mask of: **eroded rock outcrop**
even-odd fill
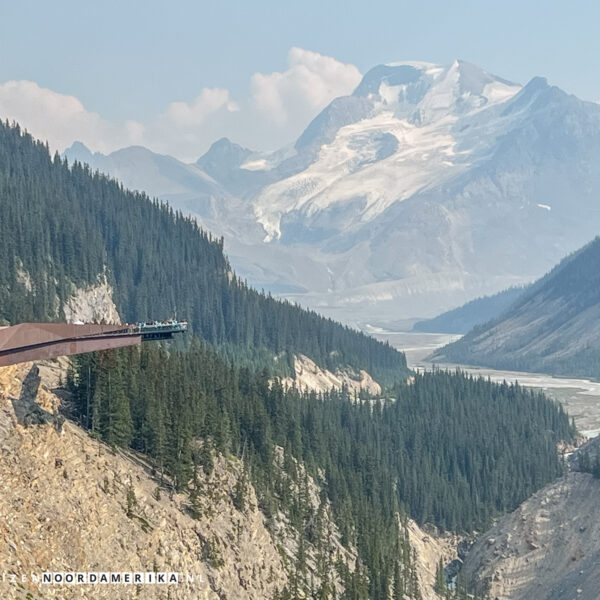
[[[534,494],[515,511],[500,520],[495,527],[480,537],[466,557],[464,572],[480,594],[493,599],[504,600],[567,600],[573,598],[580,600],[598,600],[600,593],[600,506],[598,499],[600,492],[600,481],[585,473],[569,472],[565,476]]]
[[[83,288],[76,288],[72,296],[63,304],[63,311],[67,322],[71,323],[79,321],[86,323],[99,323],[120,324],[121,322],[119,314],[113,299],[113,290],[105,275],[98,278],[98,282],[94,285]]]
[[[291,386],[295,384],[301,391],[310,391],[325,392],[333,389],[340,390],[345,387],[352,393],[357,393],[364,390],[374,395],[381,394],[381,386],[364,369],[357,372],[350,368],[338,368],[334,373],[318,365],[311,359],[303,355],[294,357],[295,378],[288,377],[282,380],[283,385]]]
[[[252,485],[248,486],[244,511],[237,510],[231,500],[240,469],[239,460],[218,458],[201,500],[201,517],[190,516],[188,495],[169,493],[152,474],[143,457],[112,450],[67,420],[59,431],[52,421],[41,420],[21,425],[12,401],[31,394],[24,386],[31,364],[0,369],[0,563],[5,574],[31,575],[47,571],[166,571],[192,575],[196,581],[169,587],[172,599],[268,599],[287,582],[281,557],[259,511]],[[39,586],[29,581],[17,585],[9,579],[0,582],[1,598],[24,597],[29,591],[35,599],[41,591],[44,598],[107,598],[136,597],[136,586]],[[143,586],[140,598],[165,598],[165,586]],[[40,414],[53,414],[39,406]]]

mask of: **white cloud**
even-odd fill
[[[128,145],[143,145],[155,151],[170,154],[184,160],[195,160],[217,138],[225,136],[255,149],[273,149],[294,141],[311,119],[335,97],[348,94],[357,86],[361,76],[356,67],[308,50],[293,47],[288,54],[288,68],[282,72],[256,73],[251,77],[248,95],[235,101],[227,89],[205,87],[196,98],[188,102],[181,101],[173,102],[160,114],[141,122],[133,119],[118,124],[104,119],[97,113],[87,110],[78,98],[43,88],[31,81],[10,81],[0,84],[0,118],[17,121],[36,137],[49,141],[51,148],[62,151],[76,141],[81,141],[93,151],[107,153]]]
[[[164,115],[165,120],[180,128],[191,128],[201,126],[208,116],[222,108],[232,112],[240,109],[230,98],[228,90],[215,88],[211,89],[205,88],[197,98],[192,103],[180,102],[174,102],[169,105]]]
[[[256,73],[251,80],[253,101],[259,110],[272,117],[276,124],[281,126],[294,119],[298,110],[304,113],[315,113],[322,109],[335,97],[349,94],[358,84],[361,78],[360,72],[354,65],[344,64],[331,57],[324,56],[315,52],[295,47],[290,50],[288,57],[289,67],[284,73],[276,72],[269,74]]]
[[[35,136],[43,140],[48,140],[52,148],[61,150],[68,146],[75,140],[79,140],[103,152],[111,150],[114,146],[127,141],[128,133],[122,128],[102,119],[97,113],[87,111],[83,105],[76,97],[62,94],[40,87],[37,83],[29,81],[8,81],[0,85],[0,117],[4,119],[15,120]]]
[[[144,128],[143,137],[138,143],[158,152],[173,155],[181,159],[190,161],[195,160],[215,139],[215,133],[211,133],[215,127],[224,127],[229,120],[231,113],[239,112],[239,106],[231,98],[228,90],[216,88],[206,88],[191,102],[176,101],[171,103],[163,113],[146,121]],[[217,128],[216,137],[222,137],[226,133],[219,133]]]

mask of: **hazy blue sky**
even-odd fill
[[[26,111],[50,111],[47,117],[57,122],[70,112],[51,115],[63,96],[77,98],[88,113],[98,113],[95,125],[86,120],[85,141],[103,150],[138,138],[162,151],[179,152],[159,140],[174,118],[181,129],[196,128],[178,154],[200,154],[211,139],[223,133],[260,148],[293,138],[326,100],[326,90],[300,107],[294,79],[307,63],[311,73],[334,80],[328,93],[344,93],[356,77],[350,67],[337,69],[333,63],[316,64],[316,53],[356,67],[361,74],[378,63],[405,60],[423,60],[447,64],[460,57],[496,74],[523,83],[538,74],[588,101],[600,99],[600,71],[597,65],[600,54],[600,3],[591,1],[502,2],[402,1],[373,2],[306,0],[302,2],[181,1],[131,0],[92,2],[83,0],[33,1],[0,0],[0,81],[35,82],[39,87],[58,93],[51,97],[30,86],[4,88],[4,100],[0,89],[0,115],[31,121],[30,130],[53,139],[56,135]],[[265,115],[274,102],[285,102],[282,111],[271,125]],[[244,127],[258,105],[262,101],[262,116],[253,127]],[[59,148],[77,128],[50,142]],[[217,109],[228,113],[227,117],[210,119]],[[291,56],[293,46],[310,52]],[[251,79],[256,73],[276,77]],[[286,98],[296,98],[289,107]],[[296,73],[287,73],[296,64]]]

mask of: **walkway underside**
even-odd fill
[[[64,356],[139,344],[143,340],[158,340],[171,339],[174,333],[185,332],[188,323],[171,321],[165,323],[128,325],[74,324],[36,323],[24,323],[9,327],[0,328],[0,367],[36,360],[48,359]]]

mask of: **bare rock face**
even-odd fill
[[[21,392],[18,398],[11,398],[13,408],[18,424],[24,427],[28,427],[33,425],[52,424],[56,429],[58,433],[61,433],[63,424],[65,419],[62,415],[52,409],[46,410],[49,407],[37,402],[41,379],[37,365],[33,365],[22,383]]]
[[[457,549],[462,540],[460,536],[450,533],[441,534],[437,532],[425,531],[413,521],[409,519],[406,529],[416,563],[416,568],[422,600],[437,600],[441,597],[434,591],[436,572],[440,559],[444,565],[452,563],[457,558]]]
[[[113,300],[113,290],[104,275],[100,277],[97,284],[84,288],[76,289],[74,293],[63,306],[63,310],[67,322],[71,323],[79,321],[86,323],[97,323],[120,324],[121,320]]]
[[[352,393],[357,393],[364,389],[375,396],[381,393],[381,386],[364,369],[357,372],[350,368],[339,368],[334,373],[318,365],[311,359],[303,355],[294,356],[295,379],[289,377],[282,380],[282,384],[289,386],[296,385],[301,391],[310,391],[325,392],[333,389],[340,390],[345,387]]]
[[[501,519],[495,527],[479,538],[466,557],[464,572],[480,594],[499,600],[598,600],[600,593],[600,506],[599,500],[600,481],[587,474],[571,472],[539,491],[512,513]]]
[[[28,592],[34,598],[90,598],[115,599],[140,597],[151,599],[168,597],[165,585],[145,585],[138,591],[135,585],[37,585],[30,577],[46,571],[146,572],[151,570],[184,574],[184,584],[169,586],[170,599],[250,600],[270,598],[285,585],[287,578],[281,557],[258,509],[254,489],[249,485],[243,512],[237,510],[231,500],[240,469],[239,461],[221,458],[216,460],[214,471],[206,481],[197,518],[191,517],[188,496],[169,493],[152,474],[143,457],[112,450],[94,439],[73,423],[65,422],[60,431],[51,420],[55,415],[36,404],[31,396],[39,382],[35,372],[25,386],[31,364],[0,368],[0,564],[7,577],[0,579],[0,598],[25,598]],[[20,424],[12,402],[25,403],[28,412],[50,417]],[[10,574],[25,576],[26,581],[11,579]],[[185,582],[185,575],[193,576],[195,582]]]

